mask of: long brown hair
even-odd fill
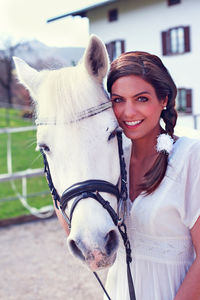
[[[174,133],[174,128],[176,124],[177,117],[177,113],[175,107],[175,100],[177,92],[176,86],[172,78],[167,69],[163,64],[159,57],[146,52],[137,51],[134,51],[121,54],[116,60],[112,62],[107,81],[107,88],[109,93],[111,93],[111,89],[114,82],[121,77],[130,75],[134,75],[141,78],[147,82],[152,85],[155,90],[157,97],[160,101],[167,97],[168,99],[166,110],[162,110],[161,117],[165,124],[165,130],[172,138]],[[148,194],[152,193],[159,185],[165,175],[168,163],[168,154],[165,152],[160,152],[155,162],[151,168],[144,176],[144,180],[139,186],[140,189],[144,191]]]

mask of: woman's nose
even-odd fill
[[[136,107],[132,101],[127,101],[125,107],[124,115],[127,119],[128,118],[135,116],[137,111],[136,108]]]

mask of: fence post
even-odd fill
[[[193,115],[193,121],[194,129],[197,129],[197,120],[196,115]]]
[[[22,179],[22,195],[24,200],[27,200],[27,180],[26,176],[23,176]]]

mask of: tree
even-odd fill
[[[7,122],[9,125],[9,116],[8,109],[11,107],[20,108],[27,111],[32,110],[31,105],[31,100],[30,96],[28,92],[23,86],[19,84],[16,78],[15,73],[14,65],[12,57],[17,56],[23,59],[31,66],[38,70],[47,69],[55,69],[69,65],[75,65],[75,62],[79,57],[81,50],[79,52],[66,48],[50,47],[36,40],[19,42],[15,42],[12,38],[8,38],[2,42],[3,46],[0,50],[0,106],[7,107]]]
[[[24,94],[22,90],[21,92],[16,83],[16,79],[13,78],[13,71],[14,65],[12,57],[14,56],[17,50],[22,44],[21,42],[17,42],[16,44],[12,38],[8,38],[2,42],[2,48],[0,51],[0,106],[4,106],[6,108],[5,115],[6,120],[8,125],[10,124],[9,115],[9,110],[13,105],[13,99],[16,99],[16,95]],[[28,93],[26,93],[26,97],[29,97]],[[24,46],[27,43],[23,43]]]
[[[21,42],[13,44],[13,40],[9,38],[3,42],[3,48],[0,52],[0,83],[1,95],[4,96],[0,98],[0,101],[8,104],[8,108],[12,106],[12,91],[13,75],[12,77],[13,63],[12,58],[15,54],[16,49],[22,44],[20,43]]]

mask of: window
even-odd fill
[[[178,91],[176,101],[176,108],[178,112],[191,113],[192,113],[192,90],[190,89],[183,88],[179,88]]]
[[[111,9],[113,10],[109,10],[108,13],[108,21],[111,22],[119,20],[118,19],[118,10],[116,9]]]
[[[178,27],[172,28],[166,31],[162,32],[162,45],[163,55],[167,55],[182,54],[188,52],[190,52],[190,27],[188,26],[182,26]]]
[[[169,6],[181,3],[181,0],[168,0],[168,6]]]
[[[123,40],[114,40],[116,41],[112,41],[106,44],[106,47],[111,61],[112,61],[116,58],[122,53],[125,52],[125,41]]]

